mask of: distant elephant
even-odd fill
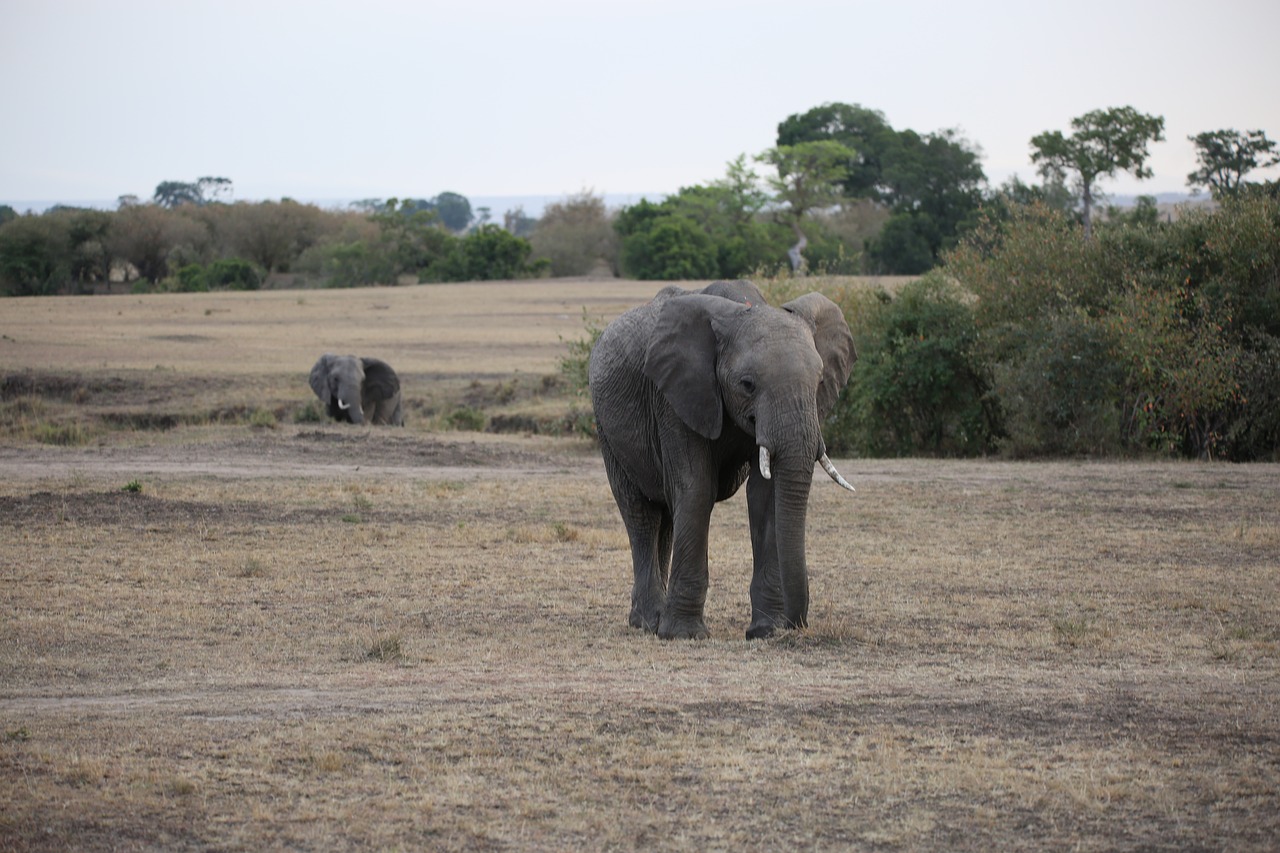
[[[805,526],[808,497],[816,461],[841,485],[852,490],[829,461],[819,428],[846,383],[857,354],[841,309],[820,293],[809,293],[779,308],[770,307],[753,283],[719,281],[695,293],[669,286],[647,304],[624,313],[605,328],[589,359],[589,385],[607,477],[629,536],[635,575],[629,624],[664,637],[706,638],[704,607],[708,586],[708,531],[713,504],[731,497],[746,480],[753,558],[752,617],[746,638],[766,637],[781,629],[807,625],[808,597]]]
[[[310,386],[324,406],[327,415],[340,422],[403,425],[403,419],[399,378],[389,365],[377,358],[360,358],[350,355],[343,356],[327,353],[316,362],[310,373]]]

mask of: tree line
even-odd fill
[[[1071,121],[1071,132],[1047,131],[1029,141],[1041,185],[1013,181],[990,190],[976,147],[953,131],[920,132],[894,128],[881,112],[855,104],[830,103],[788,117],[778,125],[777,145],[752,157],[743,154],[728,164],[724,177],[613,212],[589,190],[548,206],[538,218],[507,210],[500,225],[458,193],[446,192],[430,199],[367,199],[339,212],[292,201],[234,202],[232,180],[214,176],[160,183],[149,201],[122,195],[117,211],[56,208],[36,217],[0,207],[0,291],[17,295],[90,291],[124,278],[136,289],[175,290],[261,286],[266,279],[298,285],[340,286],[597,274],[661,280],[731,278],[783,270],[854,274],[919,274],[934,268],[980,224],[984,213],[1037,201],[1081,224],[1085,240],[1092,238],[1100,182],[1123,171],[1147,178],[1148,145],[1163,140],[1163,119],[1126,107],[1092,111]],[[1217,130],[1191,137],[1200,165],[1187,182],[1221,200],[1248,188],[1247,173],[1280,162],[1276,145],[1261,131]],[[1140,215],[1154,216],[1154,201],[1141,199]]]

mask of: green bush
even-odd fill
[[[225,289],[241,291],[259,290],[263,278],[253,264],[240,258],[231,258],[214,261],[205,269],[205,280],[210,289]]]
[[[976,358],[977,331],[969,299],[954,283],[935,273],[905,285],[895,297],[879,290],[845,307],[860,355],[826,430],[829,448],[838,452],[854,451],[866,455],[975,455],[992,448],[998,424],[987,399],[989,381]]]
[[[1170,224],[1136,216],[1101,228],[1090,242],[1071,218],[1040,206],[1013,207],[1005,220],[984,222],[947,260],[944,270],[974,295],[980,359],[991,373],[1010,452],[1033,455],[1132,452],[1245,460],[1275,457],[1280,450],[1280,357],[1280,201],[1260,194],[1226,202],[1216,211],[1189,212]]]
[[[1114,357],[1112,342],[1107,327],[1079,308],[1067,307],[1039,318],[1027,327],[1020,345],[1013,354],[993,365],[993,390],[1003,416],[1001,449],[1014,456],[1106,455],[1116,453],[1121,445],[1119,388],[1123,380],[1123,369]]]

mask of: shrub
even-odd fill
[[[987,397],[990,382],[976,358],[977,330],[969,298],[954,284],[936,272],[904,286],[896,297],[878,290],[860,299],[850,320],[859,354],[849,382],[836,407],[826,433],[829,447],[837,452],[854,451],[869,455],[975,455],[991,449],[997,430],[997,421]],[[845,299],[846,315],[850,314],[850,300]]]
[[[209,289],[219,289],[223,288],[240,291],[258,290],[261,285],[262,277],[252,263],[239,258],[216,260],[206,268],[204,275]]]
[[[1103,455],[1117,452],[1121,445],[1119,388],[1123,380],[1123,369],[1114,356],[1111,338],[1106,327],[1079,308],[1067,307],[1044,316],[1027,328],[1024,339],[1013,355],[992,365],[993,388],[1003,416],[1001,448],[1016,456],[1068,455]]]
[[[1225,202],[1218,211],[1192,212],[1171,223],[1153,223],[1145,216],[1101,227],[1094,241],[1085,241],[1076,222],[1042,206],[1016,207],[1000,222],[986,221],[947,259],[945,270],[974,295],[981,359],[988,365],[1003,414],[1009,450],[1024,454],[1108,453],[1120,450],[1243,460],[1273,457],[1280,445],[1280,419],[1275,414],[1280,376],[1280,201],[1261,195]]]

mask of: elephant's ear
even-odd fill
[[[824,418],[830,413],[840,392],[846,384],[857,355],[851,333],[840,308],[821,293],[812,292],[783,305],[783,309],[804,319],[813,330],[815,347],[823,360],[823,374],[818,393],[817,405],[820,416]]]
[[[366,357],[361,359],[364,371],[364,383],[361,396],[379,401],[393,399],[400,392],[400,384],[397,374],[389,365],[379,359]]]
[[[330,401],[329,386],[327,380],[327,376],[330,370],[332,361],[336,356],[331,353],[326,353],[317,361],[310,372],[309,381],[310,386],[322,403],[327,406]]]
[[[697,433],[709,439],[719,438],[723,425],[723,403],[716,373],[717,338],[712,323],[712,313],[718,309],[717,303],[745,310],[742,306],[715,296],[690,295],[667,299],[659,310],[655,328],[646,351],[643,372],[657,387],[683,422]]]

